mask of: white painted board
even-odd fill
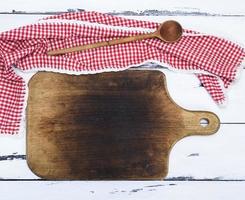
[[[185,138],[178,142],[171,151],[169,165],[169,171],[167,179],[171,180],[175,179],[180,180],[185,179],[193,180],[197,179],[232,180],[245,180],[245,144],[244,146],[245,136],[244,132],[245,128],[245,124],[223,124],[220,129],[216,134],[209,136],[193,136]],[[0,160],[0,178],[5,179],[37,179],[38,177],[33,174],[28,167],[26,161],[22,157],[18,157],[18,155],[26,155],[25,147],[26,147],[25,137],[17,139],[13,139],[9,137],[0,138],[0,149],[2,160]],[[8,160],[4,159],[4,155]]]
[[[235,83],[227,93],[227,107],[218,107],[210,97],[206,90],[202,87],[200,87],[200,83],[194,74],[187,74],[172,72],[168,70],[162,70],[166,74],[168,89],[171,96],[176,103],[185,108],[197,110],[209,110],[218,114],[222,122],[227,123],[244,123],[245,119],[243,114],[245,111],[245,92],[245,84],[244,73],[241,73],[240,79]],[[192,16],[179,16],[175,17],[173,16],[169,17],[165,16],[140,16],[127,16],[133,18],[156,21],[160,22],[171,18],[180,21],[183,25],[185,27],[196,30],[229,38],[245,46],[245,29],[241,29],[241,27],[245,27],[245,17],[214,17]],[[0,31],[4,31],[13,28],[35,22],[45,16],[39,15],[0,15]],[[228,30],[227,27],[231,27]]]
[[[170,166],[168,178],[171,179],[179,177],[181,178],[202,179],[244,179],[245,173],[244,169],[245,161],[241,155],[244,150],[242,142],[244,126],[239,124],[235,125],[228,125],[222,125],[218,134],[210,137],[195,137],[187,138],[177,144],[172,151],[170,159]],[[245,94],[242,92],[245,88],[245,79],[243,78],[237,83],[233,87],[228,94],[229,98],[229,102],[225,108],[218,107],[213,101],[194,75],[188,74],[176,73],[165,69],[162,71],[166,74],[168,89],[171,96],[175,102],[185,108],[195,110],[209,110],[218,114],[222,123],[244,123],[245,119],[242,111],[245,111],[245,102],[244,104]],[[25,133],[23,132],[19,137],[11,137],[0,136],[0,154],[3,159],[0,163],[0,177],[7,179],[34,179],[38,178],[30,172],[25,160],[23,160],[25,153]],[[207,30],[210,24],[214,27],[218,27],[217,31],[225,32],[225,27],[232,26],[231,33],[230,33],[235,40],[245,43],[243,35],[245,35],[244,29],[237,34],[238,27],[243,23],[244,17],[214,17],[212,23],[210,23],[210,18],[206,17],[186,16],[179,16],[174,18],[187,26],[194,29],[200,29]],[[4,21],[9,20],[5,25],[0,27],[1,31],[7,30],[16,26],[24,25],[35,21],[44,16],[36,15],[0,15],[0,22],[4,24]],[[147,20],[162,21],[169,18],[165,16],[152,17],[133,17]],[[229,142],[236,145],[230,149],[225,148]],[[235,164],[238,168],[232,167]],[[213,143],[211,138],[215,138]],[[218,24],[224,24],[219,27]],[[198,24],[201,19],[202,23]],[[222,166],[223,170],[219,170]],[[217,144],[219,148],[216,149]]]
[[[105,200],[111,199],[116,200],[126,199],[135,200],[140,200],[145,199],[149,200],[162,199],[174,200],[178,199],[185,200],[201,199],[216,200],[229,200],[233,199],[238,200],[243,200],[245,193],[245,182],[196,181],[195,182],[183,181],[164,181],[166,182],[152,181],[139,182],[131,181],[102,181],[98,182],[66,181],[59,182],[47,181],[31,181],[27,182],[21,181],[23,182],[0,182],[1,199],[6,200],[12,200],[21,199],[30,200],[34,199],[57,200],[68,200],[66,199],[78,200],[82,199]]]
[[[68,9],[77,9],[77,8],[89,10],[104,11],[123,11],[127,10],[136,11],[141,11],[149,9],[166,10],[179,10],[193,12],[197,12],[199,11],[211,13],[234,14],[245,14],[245,5],[243,0],[232,0],[234,1],[226,0],[215,0],[217,1],[209,0],[204,1],[200,0],[173,0],[169,1],[165,0],[160,1],[158,0],[133,0],[135,1],[129,0],[119,1],[105,0],[101,1],[95,0],[68,0],[53,0],[51,1],[47,0],[43,0],[38,2],[30,0],[9,0],[1,2],[0,11],[12,11],[13,9],[17,11],[19,10],[24,11],[65,11]]]
[[[244,199],[245,191],[245,183],[241,181],[214,181],[218,180],[245,180],[245,162],[244,155],[245,149],[244,140],[245,120],[244,116],[245,110],[245,79],[243,74],[241,80],[234,85],[228,94],[229,101],[226,108],[219,108],[211,99],[204,88],[200,87],[199,81],[192,75],[179,74],[164,70],[167,78],[168,88],[171,96],[176,103],[188,109],[209,110],[218,114],[223,124],[217,134],[206,137],[195,136],[186,138],[177,143],[171,152],[168,179],[188,180],[192,181],[173,181],[139,182],[130,181],[108,182],[61,181],[63,182],[37,181],[37,177],[30,171],[24,159],[25,153],[25,133],[16,138],[0,136],[0,179],[18,179],[22,181],[12,182],[0,181],[0,191],[1,199],[7,200],[18,199],[87,199],[155,199],[164,198],[168,199],[239,199]],[[12,12],[12,10],[39,11],[65,11],[69,8],[74,9],[78,8],[108,12],[113,11],[131,10],[138,12],[148,9],[169,10],[170,12],[180,10],[182,14],[195,12],[200,15],[204,13],[211,14],[215,12],[216,16],[155,16],[129,17],[160,22],[170,18],[180,21],[185,28],[189,28],[225,37],[245,45],[245,22],[245,18],[237,15],[245,15],[245,4],[243,0],[220,0],[214,1],[208,0],[204,1],[184,0],[161,1],[157,0],[115,1],[108,0],[102,1],[92,0],[70,1],[60,0],[46,1],[14,0],[0,2],[0,12]],[[43,16],[41,15],[0,15],[0,31],[6,30],[31,23]],[[193,181],[198,179],[211,180],[213,181]],[[216,15],[230,15],[222,18]],[[32,181],[23,181],[23,179],[29,179]]]

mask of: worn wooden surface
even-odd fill
[[[208,110],[216,113],[221,121],[221,127],[217,134],[206,137],[188,137],[178,142],[171,151],[169,163],[169,172],[166,181],[143,182],[139,181],[107,182],[76,182],[72,181],[58,182],[48,182],[40,181],[29,169],[26,163],[26,153],[25,130],[18,138],[0,136],[0,176],[3,181],[0,184],[1,197],[8,200],[13,199],[65,199],[69,198],[78,199],[84,198],[91,199],[158,199],[164,197],[170,199],[229,199],[233,198],[243,200],[245,193],[245,158],[244,154],[245,150],[244,140],[245,120],[244,114],[245,110],[245,81],[244,72],[242,72],[239,81],[235,83],[227,94],[228,100],[226,107],[218,107],[209,96],[196,77],[192,75],[176,73],[161,69],[165,73],[170,95],[175,102],[185,108],[193,110]],[[181,1],[177,0],[169,1],[149,0],[101,1],[94,0],[90,1],[48,1],[44,0],[40,2],[23,0],[20,4],[19,0],[11,0],[1,3],[1,11],[23,10],[32,11],[61,11],[71,8],[83,8],[91,10],[119,12],[126,15],[131,13],[120,11],[133,10],[143,15],[126,17],[160,22],[171,19],[179,21],[184,27],[232,39],[245,46],[245,21],[245,3],[241,0],[196,1],[192,0]],[[24,15],[0,15],[0,31],[28,24],[45,16],[40,14]],[[160,12],[150,12],[145,9],[154,9]],[[160,16],[152,16],[152,13],[160,13]],[[9,180],[17,180],[10,183]]]
[[[29,166],[35,174],[46,179],[53,179],[112,180],[119,179],[123,180],[130,179],[164,179],[167,174],[169,154],[172,147],[178,140],[191,135],[209,135],[217,131],[219,127],[219,120],[214,113],[198,111],[193,112],[184,109],[176,105],[169,96],[163,72],[148,70],[126,70],[128,71],[76,76],[49,72],[40,72],[33,76],[29,83],[29,94],[27,112],[27,161]],[[208,124],[200,124],[203,119],[207,120]]]

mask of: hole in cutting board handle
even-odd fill
[[[210,123],[208,119],[206,118],[201,118],[199,122],[200,124],[200,126],[204,127],[204,128],[208,126]]]
[[[218,131],[220,125],[220,121],[217,115],[213,113],[204,111],[199,111],[195,112],[195,117],[190,119],[193,120],[193,124],[194,130],[191,131],[193,131],[193,135],[197,134],[198,135],[210,135]]]

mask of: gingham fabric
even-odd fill
[[[15,134],[19,131],[25,103],[26,88],[26,84],[22,77],[15,74],[14,68],[18,68],[24,72],[31,71],[42,71],[40,70],[67,72],[88,73],[123,70],[132,66],[137,66],[148,61],[155,62],[159,64],[167,66],[178,71],[186,70],[196,73],[202,84],[217,103],[223,103],[225,99],[223,88],[227,88],[235,80],[238,69],[245,55],[245,50],[236,44],[224,39],[209,35],[203,35],[197,32],[185,29],[183,37],[177,43],[164,43],[157,39],[150,39],[112,46],[94,49],[57,56],[48,56],[46,51],[103,41],[138,34],[149,31],[155,31],[159,24],[154,22],[139,21],[95,12],[76,12],[53,16],[40,20],[38,23],[29,25],[12,30],[4,32],[0,34],[0,132],[6,134]]]

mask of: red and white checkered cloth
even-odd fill
[[[138,34],[149,31],[155,31],[159,24],[152,22],[141,21],[123,18],[95,12],[78,12],[76,13],[68,13],[50,17],[41,20],[35,24],[29,25],[5,32],[0,34],[0,132],[6,134],[16,134],[19,130],[24,108],[24,104],[26,92],[26,84],[22,77],[18,76],[13,69],[15,67],[23,71],[39,71],[43,70],[64,72],[73,71],[79,73],[87,73],[122,70],[132,66],[136,66],[149,61],[153,61],[178,70],[190,70],[196,73],[202,84],[217,103],[222,103],[225,99],[223,88],[226,88],[235,80],[238,69],[245,55],[245,50],[238,45],[224,39],[209,35],[203,35],[191,30],[184,30],[184,35],[177,43],[164,43],[157,39],[150,39],[107,47],[103,47],[95,49],[58,56],[48,56],[46,51],[80,45]]]

